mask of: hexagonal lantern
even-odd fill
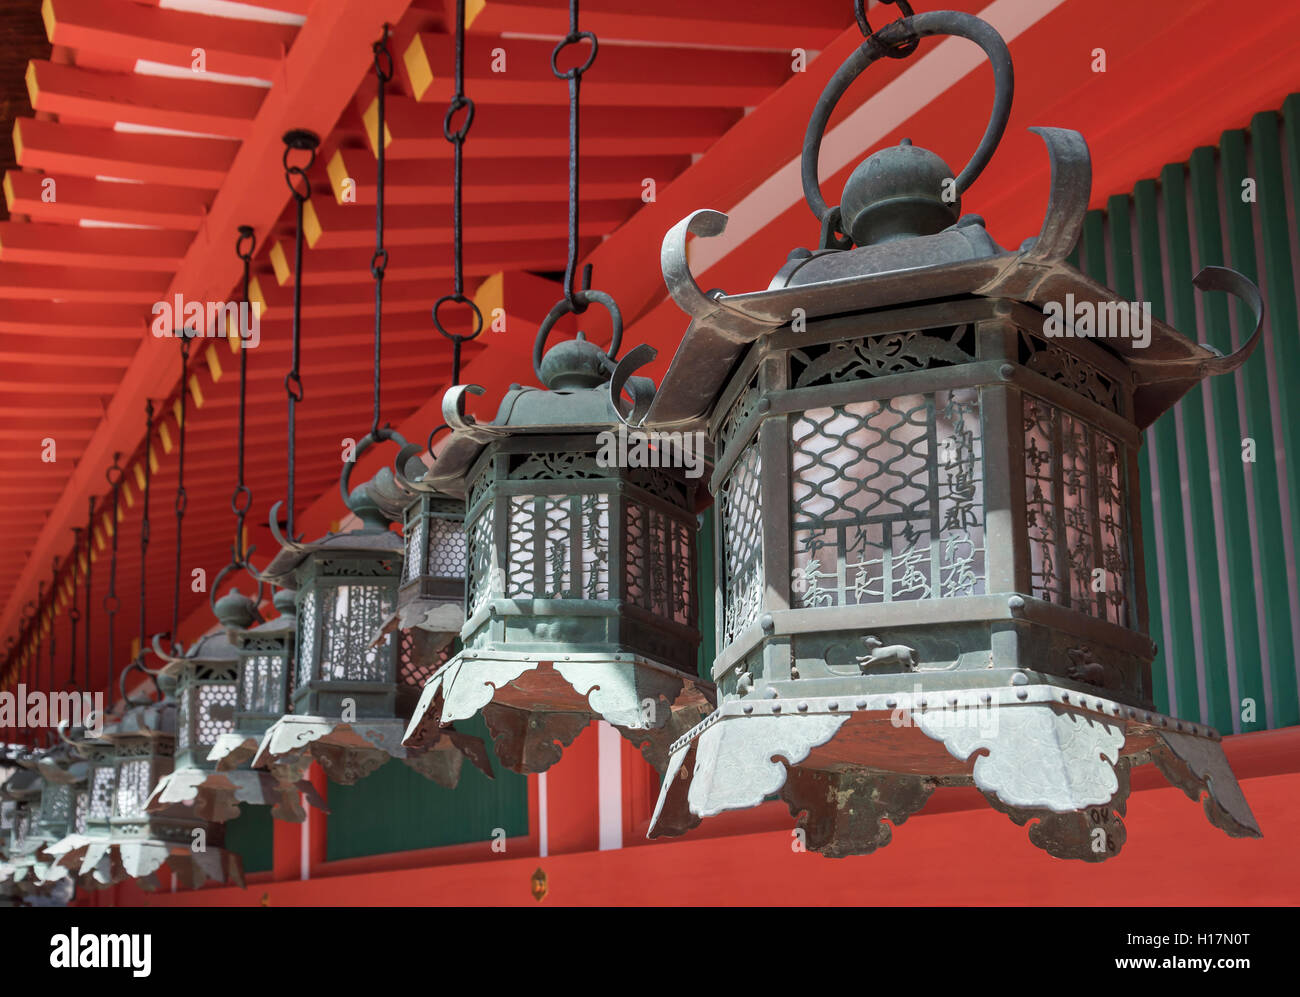
[[[480,423],[459,414],[463,391],[483,392],[476,386],[451,388],[444,399],[443,416],[453,431],[418,487],[464,497],[468,550],[468,586],[462,650],[428,680],[406,741],[417,744],[444,724],[483,713],[502,763],[516,772],[544,772],[592,719],[605,718],[662,770],[668,744],[710,709],[711,685],[696,678],[695,544],[697,531],[694,484],[682,468],[626,467],[600,457],[619,422],[609,391],[612,359],[584,338],[557,344],[538,362],[548,326],[544,324],[534,356],[539,376],[549,390],[512,386],[492,423]],[[638,378],[630,388],[643,399],[650,383]]]
[[[239,678],[232,730],[219,734],[207,757],[220,772],[235,769],[251,762],[267,729],[288,712],[289,687],[297,625],[295,593],[287,589],[277,589],[271,601],[280,615],[248,629],[235,630],[231,635],[239,656]]]
[[[242,861],[238,855],[223,848],[224,824],[207,822],[183,804],[173,804],[156,813],[145,808],[155,784],[173,769],[177,725],[176,678],[163,672],[153,677],[162,698],[156,702],[130,699],[121,720],[104,729],[105,748],[96,747],[90,778],[90,804],[85,845],[78,880],[93,889],[136,877],[149,890],[157,886],[156,871],[166,862],[179,884],[192,890],[209,881],[243,884]],[[130,671],[123,672],[123,686]]]
[[[354,463],[347,463],[339,483],[345,502],[362,524],[356,531],[329,534],[315,543],[303,543],[276,535],[282,549],[261,576],[265,581],[294,589],[297,610],[296,667],[291,713],[267,728],[252,765],[271,768],[282,781],[298,780],[315,759],[332,781],[351,785],[393,757],[449,789],[457,784],[464,757],[490,776],[492,768],[481,740],[452,730],[432,743],[409,748],[400,743],[417,690],[405,680],[411,669],[409,643],[388,633],[374,639],[394,610],[402,571],[403,539],[390,530],[385,513],[398,498],[388,469],[349,492],[347,484]],[[374,442],[369,435],[358,444],[357,458]]]
[[[16,766],[0,788],[0,818],[7,833],[4,840],[4,861],[0,863],[0,882],[7,884],[12,895],[17,899],[31,894],[35,884],[34,852],[40,843],[36,835],[36,827],[41,811],[44,783],[36,767],[36,753],[29,751],[15,753],[10,757]]]
[[[219,624],[200,637],[182,657],[168,655],[154,639],[155,653],[167,663],[162,673],[175,681],[178,704],[175,765],[172,770],[158,781],[148,799],[147,810],[152,813],[165,812],[171,805],[182,804],[206,821],[222,822],[239,817],[239,804],[271,805],[274,818],[296,822],[306,819],[301,795],[320,808],[324,805],[311,783],[303,779],[294,784],[279,781],[269,773],[236,768],[221,769],[208,757],[221,737],[233,733],[241,680],[241,657],[233,640],[257,618],[254,601],[234,590],[214,603]]]
[[[1154,708],[1137,493],[1140,433],[1203,377],[1237,368],[1259,342],[1262,313],[1258,292],[1243,277],[1214,267],[1197,275],[1198,288],[1230,291],[1253,304],[1258,322],[1250,341],[1230,358],[1191,342],[1160,321],[1150,320],[1150,337],[1057,336],[1049,317],[1069,296],[1095,313],[1139,320],[1139,311],[1065,262],[1079,236],[1092,182],[1087,146],[1077,132],[1039,127],[1052,161],[1051,199],[1041,233],[1016,252],[998,248],[977,215],[960,216],[960,195],[984,166],[1002,134],[1011,100],[1011,59],[996,31],[971,15],[928,11],[880,30],[833,78],[809,125],[803,164],[805,194],[824,227],[821,249],[794,251],[767,290],[735,295],[700,290],[686,265],[686,235],[718,235],[727,216],[697,211],[668,233],[663,248],[665,282],[692,322],[645,420],[647,426],[706,428],[719,456],[710,484],[716,498],[720,540],[717,565],[719,709],[674,744],[658,807],[705,817],[781,795],[805,832],[808,847],[832,856],[873,851],[940,786],[973,785],[1053,855],[1099,862],[1121,849],[1130,768],[1151,761],[1233,837],[1260,834],[1213,729],[1161,715]],[[943,33],[974,39],[991,56],[997,87],[994,117],[971,165],[957,177],[937,156],[909,144],[875,153],[853,172],[839,208],[826,208],[817,185],[817,145],[836,99],[879,52],[909,38]]]
[[[37,756],[36,765],[43,782],[40,811],[29,839],[33,892],[45,896],[51,896],[71,889],[69,868],[58,860],[62,853],[57,847],[70,836],[79,834],[84,830],[88,804],[87,779],[91,766],[76,749],[76,739],[81,736],[81,729],[74,729],[71,739],[60,729],[61,742]]]
[[[403,447],[397,461],[397,486],[404,501],[399,514],[390,517],[402,519],[405,544],[401,582],[398,589],[396,609],[385,622],[381,632],[420,630],[420,653],[427,658],[446,657],[442,652],[457,638],[464,623],[464,605],[468,557],[468,547],[464,526],[464,499],[446,495],[425,483],[426,467],[418,456],[419,446]]]

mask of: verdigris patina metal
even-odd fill
[[[696,514],[694,482],[682,468],[625,466],[602,457],[602,433],[615,434],[620,422],[607,386],[618,348],[618,327],[609,355],[581,336],[542,352],[553,317],[540,329],[534,363],[545,390],[513,385],[492,422],[482,423],[461,413],[464,392],[483,393],[478,386],[455,386],[444,396],[443,417],[453,431],[424,477],[425,486],[463,499],[468,540],[468,589],[461,650],[428,680],[405,741],[416,745],[448,723],[483,713],[503,765],[520,772],[544,772],[592,719],[606,719],[663,771],[668,745],[710,709],[711,686],[696,678],[697,647],[695,573]],[[643,406],[653,388],[637,377],[627,385],[634,403]],[[595,300],[618,312],[601,292],[586,292]]]
[[[1154,709],[1137,489],[1140,432],[1204,377],[1239,367],[1260,341],[1263,305],[1253,284],[1231,271],[1209,267],[1195,278],[1198,288],[1233,292],[1254,307],[1257,326],[1241,350],[1227,358],[1154,319],[1141,338],[1058,336],[1044,314],[1067,299],[1136,323],[1141,313],[1066,262],[1079,236],[1092,182],[1087,146],[1076,131],[1036,127],[1052,161],[1052,194],[1040,235],[1013,252],[998,247],[977,215],[960,215],[960,196],[985,166],[1005,127],[1013,89],[1010,53],[991,26],[965,13],[932,12],[902,18],[873,35],[835,74],[810,123],[803,156],[804,194],[823,228],[819,248],[795,250],[765,291],[734,295],[700,289],[687,267],[686,236],[717,236],[727,223],[719,211],[695,211],[666,235],[662,258],[666,285],[692,321],[657,395],[632,421],[660,429],[704,428],[718,453],[711,480],[721,541],[717,559],[719,709],[673,744],[659,808],[700,818],[782,795],[814,849],[831,856],[873,851],[940,786],[973,785],[1053,856],[1098,862],[1120,851],[1130,768],[1151,761],[1234,837],[1260,834],[1211,728],[1164,716]],[[827,207],[817,183],[817,148],[835,102],[863,68],[909,41],[937,34],[962,36],[982,46],[995,70],[995,112],[973,161],[956,176],[936,155],[909,144],[875,153],[852,173],[840,206]],[[609,390],[616,398],[644,355],[620,363]],[[651,836],[679,830],[656,816]]]
[[[256,620],[256,607],[251,599],[234,590],[214,603],[219,623],[198,639],[184,655],[170,655],[154,640],[155,653],[166,663],[162,672],[176,682],[177,730],[173,770],[159,780],[148,797],[147,811],[159,813],[176,804],[185,805],[204,821],[223,822],[239,817],[241,803],[271,806],[274,818],[298,823],[305,819],[302,797],[322,810],[325,805],[308,779],[290,783],[277,780],[271,773],[236,767],[219,768],[210,755],[222,738],[234,734],[243,660],[232,638]]]
[[[155,701],[127,696],[124,682],[134,669],[146,671],[138,660],[121,673],[122,687],[127,706],[120,720],[105,727],[102,738],[87,745],[91,763],[89,805],[84,836],[71,835],[60,842],[61,864],[68,864],[79,855],[78,884],[92,889],[112,885],[127,879],[138,879],[146,890],[158,887],[157,871],[166,863],[179,886],[193,890],[208,882],[244,884],[241,856],[224,848],[224,824],[207,821],[179,802],[151,812],[145,806],[155,785],[172,771],[176,747],[177,704],[175,676],[162,672],[152,677],[160,697]]]
[[[401,741],[423,676],[415,642],[406,634],[379,634],[387,618],[393,613],[403,565],[403,539],[391,530],[385,513],[396,499],[391,472],[384,468],[376,477],[348,491],[353,462],[345,463],[339,486],[346,505],[361,521],[358,530],[329,534],[314,544],[282,537],[271,521],[282,550],[259,577],[295,592],[297,630],[292,711],[266,728],[252,767],[268,767],[281,782],[297,783],[315,759],[332,781],[353,784],[393,757],[449,789],[457,785],[464,757],[492,778],[491,764],[482,740],[450,728],[421,746],[404,746]],[[357,459],[379,439],[368,434],[357,446]],[[382,438],[406,442],[386,430]]]

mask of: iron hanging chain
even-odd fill
[[[230,508],[235,517],[234,538],[231,547],[231,560],[219,573],[209,587],[209,600],[214,609],[221,583],[226,576],[242,568],[252,570],[247,560],[253,549],[244,548],[245,519],[252,503],[252,494],[245,481],[246,398],[247,394],[247,347],[241,335],[239,354],[239,388],[238,399],[236,484],[230,497]],[[252,304],[250,300],[251,276],[251,262],[256,249],[256,239],[254,229],[246,224],[237,228],[236,254],[242,262],[243,288],[240,309],[241,316],[246,312],[251,315]]]
[[[107,687],[111,698],[114,678],[115,632],[115,617],[120,607],[120,601],[116,594],[116,585],[118,550],[118,540],[120,517],[120,489],[123,478],[123,472],[119,462],[121,453],[114,453],[114,462],[105,475],[112,488],[112,538],[108,590],[103,600],[103,606],[107,619],[108,643],[107,665],[108,673]]]
[[[287,438],[287,538],[298,539],[294,535],[296,405],[303,400],[303,387],[299,370],[301,347],[301,301],[304,230],[304,209],[311,196],[311,183],[307,174],[315,162],[319,139],[315,134],[304,130],[292,130],[283,136],[285,148],[282,158],[286,182],[296,203],[296,215],[292,320],[291,368],[284,381],[288,403]],[[289,160],[290,153],[295,150],[308,152],[308,161],[304,166],[290,165]]]
[[[555,78],[568,81],[569,105],[569,167],[568,252],[564,280],[563,297],[541,322],[534,345],[534,371],[541,380],[541,360],[548,335],[557,321],[566,314],[581,315],[593,301],[600,304],[610,312],[612,325],[611,345],[607,355],[611,363],[615,362],[622,336],[622,318],[616,302],[609,294],[591,289],[592,265],[583,266],[581,287],[575,290],[574,283],[577,272],[580,194],[579,153],[580,149],[579,104],[581,77],[592,67],[598,52],[598,39],[594,32],[579,30],[578,0],[569,0],[569,33],[557,43],[551,54],[551,69]],[[591,50],[586,60],[580,65],[561,72],[558,66],[559,54],[566,48],[583,40],[591,42]]]
[[[53,691],[56,678],[57,642],[54,615],[54,608],[57,602],[57,597],[61,557],[55,556],[53,560],[51,593],[50,604],[48,608],[50,649],[49,660],[49,680],[51,692]]]
[[[465,1],[457,0],[455,48],[455,92],[445,113],[443,125],[444,138],[453,146],[453,292],[440,298],[434,305],[432,318],[437,331],[452,343],[452,384],[459,384],[463,344],[476,338],[483,330],[483,317],[478,305],[464,293],[463,240],[463,206],[464,146],[475,116],[475,102],[465,95],[464,80],[465,46]],[[451,333],[443,325],[439,316],[440,308],[447,303],[467,305],[473,313],[473,328],[469,334]],[[452,130],[453,119],[462,110],[465,114],[460,126]]]
[[[183,521],[187,505],[187,495],[184,485],[186,434],[187,387],[188,365],[191,343],[188,329],[182,329],[180,338],[181,370],[179,401],[178,436],[178,482],[175,500],[176,540],[174,586],[170,637],[173,653],[179,653],[180,647],[178,636],[180,595],[182,564]]]
[[[392,56],[387,44],[391,26],[385,23],[380,39],[372,45],[373,61],[377,84],[377,134],[376,233],[376,246],[371,262],[371,272],[374,282],[373,396],[373,414],[370,436],[377,441],[381,435],[381,346],[383,282],[390,255],[384,245],[384,214],[386,190],[385,176],[386,156],[384,139],[386,124],[386,87],[393,75]]]
[[[70,623],[70,663],[68,683],[68,687],[76,687],[76,680],[77,642],[78,624],[81,618],[81,612],[77,602],[77,590],[80,568],[82,528],[78,527],[73,527],[74,545],[72,552],[72,590],[71,605],[68,615]]]
[[[92,564],[91,553],[95,507],[96,503],[94,496],[88,499],[88,518],[86,530],[85,574],[86,588],[84,667],[83,676],[84,684],[83,689],[87,691],[91,690],[91,625],[92,619],[91,598],[93,585],[92,580]]]
[[[143,455],[143,470],[144,482],[142,504],[141,536],[140,541],[139,625],[139,661],[144,659],[147,638],[146,619],[147,595],[146,585],[147,575],[147,552],[151,537],[150,505],[151,485],[151,454],[154,410],[152,400],[146,400],[146,433]]]
[[[885,27],[893,31],[893,25],[898,25],[903,34],[902,39],[892,43],[881,40],[881,34],[885,29],[873,30],[866,16],[865,7],[866,0],[854,0],[854,14],[860,31],[866,40],[865,44],[872,47],[878,56],[899,59],[906,58],[916,50],[920,39],[911,29],[911,25],[906,19],[913,17],[915,13],[908,0],[881,0],[882,4],[896,5],[899,9],[900,17]]]

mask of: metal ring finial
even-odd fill
[[[820,223],[827,224],[831,209],[822,195],[818,175],[820,148],[831,114],[850,85],[871,65],[882,57],[899,57],[909,53],[902,50],[910,40],[937,35],[946,35],[965,38],[979,45],[987,56],[994,72],[995,95],[989,124],[973,156],[954,181],[959,196],[977,179],[987,165],[1003,135],[1009,117],[1014,91],[1014,77],[1010,53],[1000,34],[988,23],[973,15],[954,11],[932,11],[903,17],[874,32],[837,69],[815,105],[804,140],[801,161],[801,174],[805,200]]]

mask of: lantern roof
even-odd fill
[[[1078,132],[1055,128],[1033,128],[1046,143],[1052,166],[1052,191],[1040,234],[1014,251],[1001,250],[987,234],[981,217],[969,214],[935,234],[890,239],[853,249],[796,250],[766,290],[735,294],[701,290],[690,271],[686,249],[688,236],[713,237],[726,230],[727,215],[710,209],[693,212],[666,233],[661,252],[662,271],[671,295],[692,320],[644,420],[659,427],[692,424],[708,418],[738,360],[749,345],[789,324],[797,308],[809,320],[961,297],[1016,300],[1040,308],[1072,298],[1076,304],[1130,306],[1117,292],[1089,278],[1066,260],[1077,242],[1091,194],[1091,166],[1086,142]],[[1257,326],[1247,343],[1230,356],[1186,338],[1172,326],[1152,316],[1149,345],[1126,336],[1093,340],[1126,363],[1135,381],[1135,419],[1140,429],[1148,426],[1206,376],[1236,370],[1258,344],[1262,312],[1253,289],[1223,278],[1218,268],[1207,268],[1196,282],[1204,290],[1228,290],[1256,304]],[[612,393],[633,368],[629,355],[612,381]]]
[[[558,343],[547,352],[537,369],[547,388],[512,384],[503,398],[493,421],[484,423],[461,413],[464,393],[484,394],[478,385],[455,385],[444,394],[442,416],[453,432],[422,479],[424,486],[459,498],[465,495],[465,478],[485,448],[494,441],[517,435],[586,434],[619,425],[622,420],[611,381],[618,368],[607,354],[579,333],[577,339]],[[625,377],[619,385],[647,405],[654,396],[654,383],[644,377]],[[628,354],[628,358],[645,357],[641,347]]]
[[[235,631],[233,638],[236,647],[242,646],[245,638],[250,636],[265,637],[278,637],[296,634],[296,607],[294,589],[280,588],[273,594],[272,601],[279,615],[263,622]]]
[[[281,549],[269,565],[259,573],[260,579],[281,587],[290,585],[297,570],[312,554],[320,552],[353,553],[385,556],[402,554],[405,545],[402,537],[388,529],[388,520],[379,503],[391,498],[390,491],[391,471],[383,467],[375,477],[345,492],[347,507],[360,518],[362,525],[357,530],[329,533],[315,542],[304,542],[281,534],[274,516],[270,524],[272,532]]]

